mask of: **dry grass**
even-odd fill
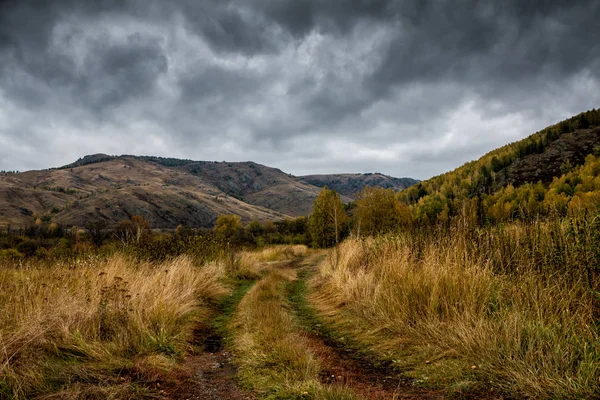
[[[0,398],[26,398],[56,392],[63,393],[58,397],[83,396],[84,391],[91,398],[122,397],[118,393],[140,391],[131,382],[117,379],[120,373],[134,372],[143,375],[145,367],[168,368],[174,358],[186,350],[195,321],[203,317],[207,310],[203,303],[224,295],[225,290],[216,280],[223,272],[223,267],[218,265],[198,267],[186,256],[159,265],[139,263],[121,256],[113,256],[107,260],[93,259],[48,267],[36,266],[23,266],[16,268],[6,265],[0,267]]]
[[[242,251],[237,255],[236,266],[236,276],[241,277],[255,279],[263,275],[268,271],[276,264],[283,261],[288,261],[306,255],[309,250],[307,246],[303,245],[280,245],[276,246],[270,246],[258,251]]]
[[[271,399],[352,399],[351,395],[343,388],[325,387],[319,383],[320,363],[309,349],[305,338],[299,333],[299,329],[290,313],[284,290],[284,285],[296,279],[296,271],[278,269],[272,271],[254,286],[241,302],[234,323],[234,348],[236,353],[240,379],[244,385]]]
[[[499,389],[519,397],[546,398],[591,398],[600,396],[598,381],[600,374],[600,340],[594,315],[598,293],[589,288],[589,278],[577,271],[539,270],[537,260],[529,255],[528,250],[519,246],[511,247],[511,259],[519,273],[499,273],[482,251],[470,243],[467,235],[455,232],[447,236],[416,239],[408,235],[361,240],[348,240],[331,252],[312,282],[312,303],[340,329],[354,336],[384,357],[393,357],[404,367],[410,368],[414,377],[423,384],[448,385],[450,391]],[[503,257],[494,256],[496,264]]]

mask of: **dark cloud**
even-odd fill
[[[88,50],[83,60],[81,70],[75,79],[74,92],[74,97],[80,97],[93,108],[98,109],[113,106],[117,106],[130,99],[142,97],[154,88],[158,77],[168,71],[168,61],[158,40],[147,38],[135,33],[126,37],[121,41],[114,44],[108,36],[101,36],[92,40],[87,44]]]
[[[574,2],[565,1],[543,2],[506,1],[500,2],[462,2],[462,7],[453,1],[423,2],[416,12],[400,10],[399,25],[396,37],[387,49],[384,60],[373,77],[373,84],[383,90],[394,84],[409,82],[454,81],[477,87],[484,91],[509,86],[518,88],[540,78],[545,81],[563,78],[594,66],[598,63],[600,51],[599,43],[591,38],[600,36],[600,25],[595,22],[600,12],[600,3],[594,1]],[[596,68],[594,74],[600,74]]]
[[[322,31],[343,34],[352,30],[358,21],[367,19],[377,21],[395,19],[397,11],[396,2],[387,0],[356,0],[352,1],[334,0],[324,2],[317,0],[284,0],[275,2],[267,0],[258,0],[254,2],[256,8],[260,10],[270,19],[287,30],[295,36],[303,36],[315,29]]]
[[[146,0],[50,1],[0,1],[0,169],[43,168],[67,163],[86,153],[141,153],[200,159],[253,160],[298,173],[374,171],[425,178],[455,167],[495,147],[517,139],[575,113],[600,105],[600,2],[592,0],[527,2],[516,0],[497,2],[434,0],[246,0],[186,0],[172,1]]]
[[[182,2],[179,9],[175,4],[175,10],[179,10],[185,18],[186,25],[191,31],[204,37],[214,50],[218,52],[239,52],[250,54],[275,51],[279,42],[273,32],[273,24],[264,18],[252,8],[240,7],[231,1],[212,0],[201,2],[191,0]]]

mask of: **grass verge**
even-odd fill
[[[366,367],[372,370],[380,370],[383,374],[397,373],[396,366],[388,359],[379,358],[369,347],[354,338],[335,329],[333,325],[328,323],[318,315],[317,310],[307,301],[308,291],[307,282],[315,273],[307,269],[298,270],[298,279],[287,283],[286,288],[289,301],[293,307],[298,322],[302,328],[317,335],[328,346],[342,350],[348,356],[358,361]]]

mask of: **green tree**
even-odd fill
[[[237,232],[241,227],[241,218],[236,215],[220,215],[217,219],[216,224],[213,230],[217,239],[225,242],[233,240],[236,236]]]
[[[329,247],[339,243],[341,236],[345,231],[347,224],[347,219],[339,194],[334,191],[324,187],[315,201],[313,212],[309,218],[309,230],[314,246],[319,247]]]
[[[384,189],[380,187],[366,187],[356,196],[355,224],[356,234],[360,236],[361,234],[368,235],[374,235],[388,232],[410,223],[411,216],[410,211],[407,206],[400,203],[395,192],[391,189]]]

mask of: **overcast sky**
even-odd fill
[[[548,125],[588,109],[600,107],[600,0],[556,0],[552,1],[398,0],[180,0],[87,0],[0,0],[0,169],[37,169],[63,165],[91,153],[155,155],[200,160],[255,161],[295,174],[355,172],[377,172],[423,179],[448,171],[503,144],[520,139]]]

